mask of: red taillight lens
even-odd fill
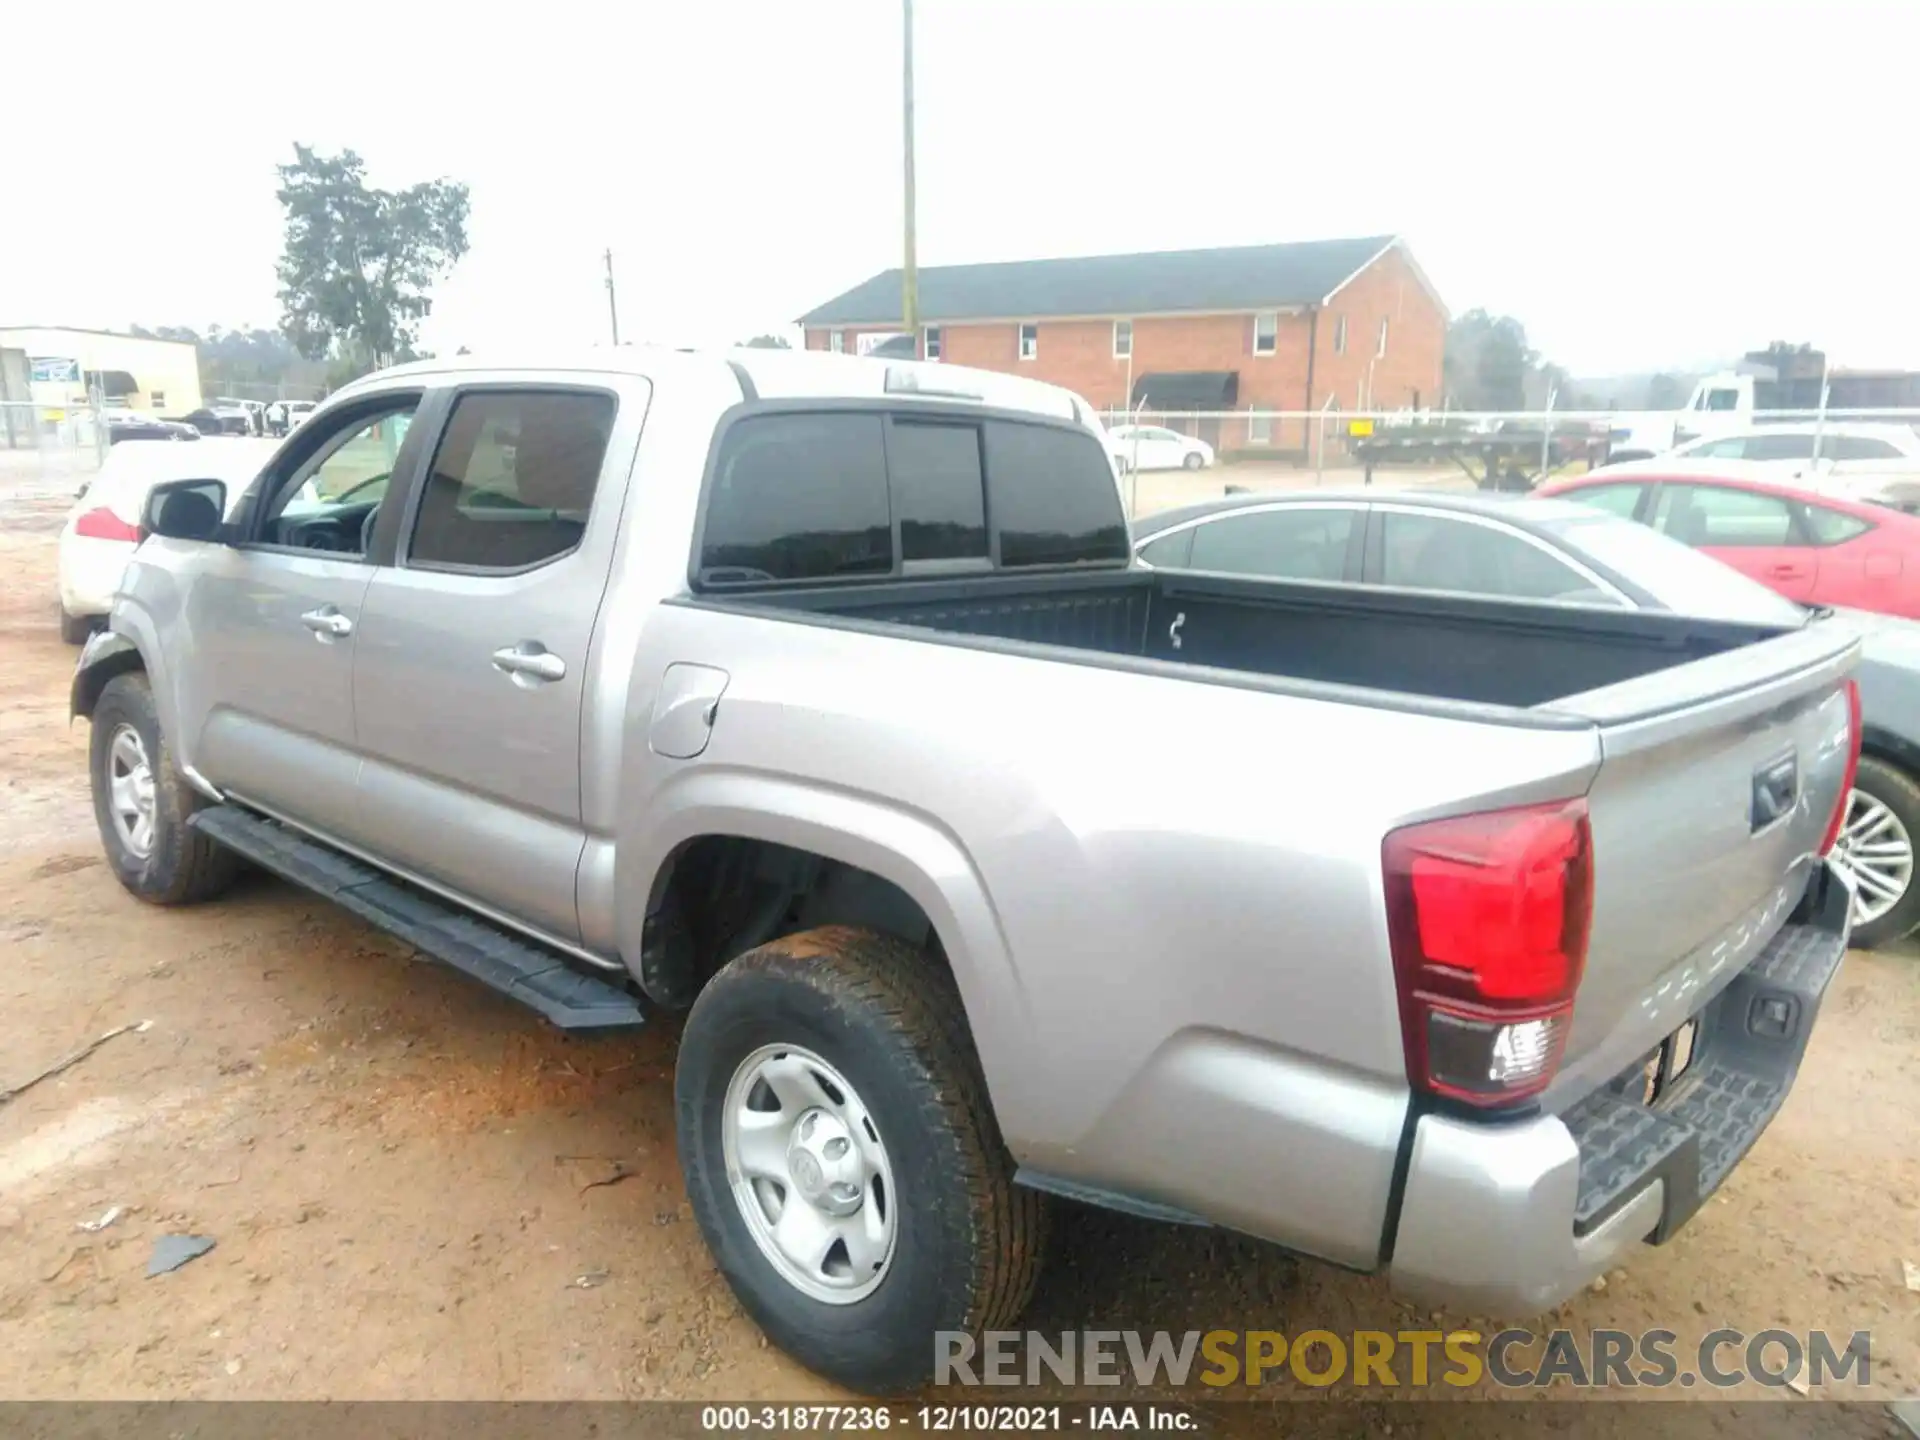
[[[1845,685],[1848,709],[1849,750],[1837,803],[1818,853],[1824,858],[1830,853],[1837,842],[1849,809],[1851,794],[1856,781],[1863,737],[1862,703],[1857,682],[1850,678]]]
[[[104,506],[92,509],[82,514],[76,522],[75,533],[80,536],[98,539],[137,542],[140,538],[139,528],[123,520],[109,508]]]
[[[1584,968],[1591,921],[1593,873],[1591,828],[1584,798],[1426,822],[1389,833],[1383,846],[1387,909],[1410,1079],[1429,1090],[1481,1105],[1499,1105],[1539,1092],[1553,1079],[1570,1025],[1573,999]]]

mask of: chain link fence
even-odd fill
[[[24,401],[0,401],[0,483],[12,487],[44,481],[51,484],[78,483],[98,470],[111,440],[100,412],[90,406],[52,406]]]

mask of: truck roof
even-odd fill
[[[343,393],[403,378],[528,371],[620,373],[652,377],[728,368],[746,375],[758,397],[766,399],[919,399],[977,404],[1056,418],[1098,423],[1091,407],[1071,391],[1036,380],[946,363],[857,356],[820,351],[745,348],[706,350],[624,345],[478,353],[418,361],[392,367],[343,387]]]

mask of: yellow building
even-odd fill
[[[178,417],[202,407],[197,349],[193,344],[132,336],[115,332],[61,327],[0,327],[0,348],[24,351],[29,362],[31,399],[39,405],[54,408],[86,406],[95,377],[108,403]]]

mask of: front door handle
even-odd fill
[[[567,666],[562,658],[546,649],[538,641],[526,641],[515,646],[499,648],[491,656],[492,665],[524,686],[560,680],[566,676]]]
[[[350,636],[354,628],[352,620],[330,603],[305,613],[300,617],[303,625],[315,634],[316,638],[324,643]]]

